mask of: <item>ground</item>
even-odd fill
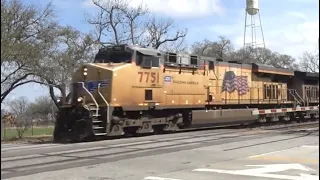
[[[2,179],[7,178],[13,180],[30,180],[35,179],[40,180],[44,179],[53,180],[69,180],[73,179],[82,180],[102,180],[106,179],[121,180],[210,180],[235,179],[240,180],[267,179],[290,179],[294,180],[303,179],[319,179],[319,137],[317,132],[301,132],[287,133],[264,130],[228,129],[219,129],[221,130],[202,131],[174,134],[160,135],[136,138],[114,140],[68,145],[53,144],[35,145],[4,145],[1,149],[2,154],[1,165]]]

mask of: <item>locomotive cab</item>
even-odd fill
[[[95,57],[94,62],[95,63],[130,63],[132,59],[133,53],[131,49],[128,48],[127,49],[125,45],[121,45],[117,46],[109,46],[99,49],[99,50]]]
[[[99,51],[96,55],[94,61],[94,63],[111,63],[115,64],[120,63],[132,63],[138,66],[140,66],[144,68],[159,67],[160,65],[160,61],[159,57],[161,56],[161,52],[154,49],[142,48],[138,46],[136,46],[118,45],[120,46],[110,46],[103,48],[99,49]]]

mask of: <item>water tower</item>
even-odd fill
[[[258,4],[258,0],[246,0],[245,22],[244,35],[244,44],[243,46],[244,50],[248,50],[250,48],[262,48],[264,51],[265,47],[264,36],[262,26],[259,8]],[[251,34],[247,34],[249,30],[250,31],[251,29]]]

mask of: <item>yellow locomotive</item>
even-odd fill
[[[309,75],[287,69],[283,69],[259,64],[243,64],[236,62],[224,62],[216,58],[164,52],[158,50],[136,46],[121,45],[117,46],[110,46],[100,49],[95,58],[94,62],[83,65],[73,74],[71,92],[68,101],[62,103],[58,113],[54,136],[55,141],[67,140],[82,140],[99,136],[119,136],[129,133],[152,133],[156,131],[173,131],[198,125],[233,123],[255,121],[256,117],[251,114],[253,108],[263,109],[277,107],[294,107],[298,104],[303,105],[318,104],[319,100],[318,91],[319,93],[318,74]]]

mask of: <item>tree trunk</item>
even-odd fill
[[[61,103],[64,104],[66,103],[66,86],[63,82],[63,84],[59,85],[59,87],[61,94]]]
[[[54,89],[53,86],[49,86],[49,90],[50,96],[56,107],[59,108],[59,104],[56,98],[54,93]]]

